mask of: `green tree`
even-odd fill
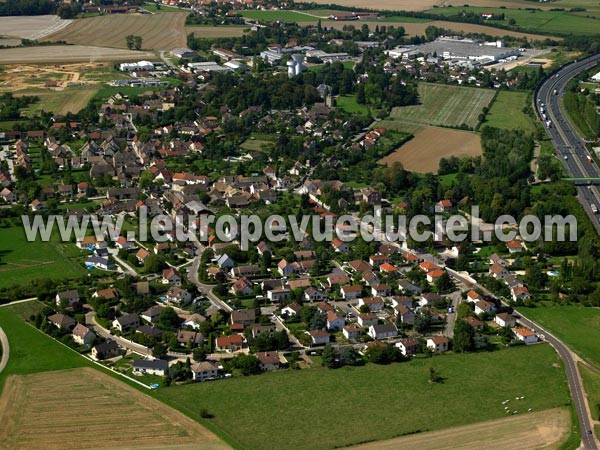
[[[164,358],[167,354],[167,348],[164,344],[160,343],[156,345],[153,347],[152,352],[153,357],[158,358]]]
[[[336,359],[337,353],[331,344],[327,344],[324,349],[322,355],[322,366],[332,369],[338,367],[338,363]]]
[[[473,327],[463,320],[457,320],[455,323],[454,329],[453,350],[460,353],[467,352],[473,350],[474,346],[474,331]]]

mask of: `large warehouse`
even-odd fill
[[[400,47],[387,51],[389,57],[408,59],[415,56],[422,54],[426,56],[436,56],[446,60],[465,60],[474,62],[482,65],[489,64],[512,57],[518,57],[520,53],[519,49],[515,48],[504,47],[501,41],[481,43],[473,40],[447,37],[442,37],[431,42],[418,45]]]

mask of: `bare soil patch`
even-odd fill
[[[244,26],[188,26],[184,28],[186,34],[194,33],[196,37],[211,39],[209,38],[230,37],[239,37],[243,35],[250,27]]]
[[[511,450],[517,448],[522,450],[535,449],[551,449],[558,448],[560,443],[566,439],[570,424],[569,411],[561,407],[543,411],[530,413],[526,416],[520,415],[448,429],[418,434],[351,447],[353,449],[369,450],[398,449],[427,450],[436,450],[442,448],[447,448],[450,442],[452,448],[458,450],[476,450],[486,448],[498,450]]]
[[[11,375],[6,380],[0,401],[0,449],[37,449],[124,448],[147,449],[222,449],[229,448],[219,438],[197,423],[175,410],[123,383],[91,368],[80,368],[27,375]]]
[[[108,61],[132,61],[151,58],[155,57],[154,53],[111,48],[77,45],[44,46],[17,48],[0,49],[0,64],[32,64],[55,63],[91,62]]]
[[[66,28],[56,33],[49,35],[45,39],[54,41],[63,40],[69,43],[85,45],[119,48],[126,48],[126,35],[142,36],[142,49],[157,50],[170,50],[174,48],[186,46],[185,20],[187,13],[183,12],[164,12],[155,14],[128,14],[99,16],[75,20]]]
[[[438,127],[426,126],[415,132],[415,137],[378,162],[382,164],[390,165],[397,161],[401,162],[405,169],[420,173],[437,172],[439,165],[439,160],[444,157],[457,156],[476,156],[482,153],[479,134],[470,132]]]

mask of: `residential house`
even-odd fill
[[[496,253],[494,253],[489,257],[489,261],[490,265],[497,264],[502,265],[500,266],[506,267],[509,263],[503,258]]]
[[[501,327],[508,327],[512,328],[516,326],[516,318],[510,314],[506,313],[498,313],[494,318],[494,322],[500,326]]]
[[[111,287],[107,287],[109,288],[102,289],[95,291],[92,295],[93,298],[97,298],[105,301],[109,301],[118,298],[118,292],[115,288]]]
[[[200,382],[217,378],[218,376],[218,369],[211,363],[207,361],[203,361],[196,364],[191,367],[192,375],[192,379],[195,381],[200,381]]]
[[[272,302],[277,303],[281,303],[289,298],[291,290],[287,289],[272,289],[274,290],[269,290],[267,293],[267,298]]]
[[[426,344],[427,348],[428,348],[434,353],[442,353],[448,351],[449,347],[449,340],[444,336],[434,336],[427,339]]]
[[[179,345],[183,347],[190,347],[194,348],[203,345],[203,336],[200,332],[193,331],[179,330],[176,338]]]
[[[372,286],[379,285],[381,282],[377,274],[371,270],[367,270],[362,273],[362,279],[368,286]]]
[[[390,260],[389,256],[381,254],[377,254],[369,257],[369,262],[372,267],[377,268],[383,264],[388,263],[389,265],[390,261]]]
[[[520,241],[516,240],[512,240],[508,242],[507,241],[506,246],[510,254],[519,253],[523,251],[523,245]]]
[[[435,283],[444,275],[445,271],[443,270],[432,270],[428,272],[427,271],[426,278],[429,283]]]
[[[489,271],[489,275],[497,279],[503,279],[509,276],[510,274],[508,270],[504,267],[499,264],[495,263],[490,266]]]
[[[522,341],[527,344],[537,343],[538,337],[536,333],[531,330],[527,328],[513,328],[513,332],[515,336],[518,340]]]
[[[386,297],[391,295],[392,294],[392,290],[390,286],[386,284],[381,284],[377,285],[371,286],[371,292],[373,297]]]
[[[364,305],[368,307],[370,312],[371,311],[382,311],[385,305],[383,298],[379,297],[371,297],[369,298],[361,298],[358,303],[359,307]]]
[[[231,352],[235,352],[241,349],[243,345],[244,340],[242,335],[238,334],[234,334],[229,336],[221,336],[216,339],[216,350],[219,351]]]
[[[77,290],[71,290],[67,291],[58,292],[55,299],[57,306],[62,304],[68,307],[72,307],[80,302],[79,294]]]
[[[304,295],[305,300],[310,302],[319,301],[324,301],[327,299],[327,295],[322,292],[323,291],[318,290],[313,287],[310,287],[305,290]]]
[[[133,360],[133,369],[132,373],[137,376],[148,375],[165,376],[168,372],[169,367],[167,361],[159,359],[153,360]]]
[[[254,323],[250,325],[251,333],[253,338],[257,338],[263,335],[274,336],[272,335],[276,332],[276,328],[274,324],[265,324],[265,325],[258,323]]]
[[[401,323],[410,325],[414,324],[415,316],[414,311],[410,308],[401,303],[397,305],[394,309],[397,317],[400,319]]]
[[[77,344],[86,346],[90,346],[93,342],[96,337],[95,333],[93,332],[83,324],[78,323],[72,330],[72,335],[73,339]]]
[[[476,314],[493,313],[496,309],[495,305],[492,303],[485,300],[479,300],[479,301],[475,303],[475,312]]]
[[[362,288],[360,285],[352,285],[348,286],[342,286],[340,289],[341,296],[346,300],[350,300],[358,298],[361,296]]]
[[[415,338],[402,338],[395,344],[402,354],[407,357],[415,355],[418,351],[419,347],[419,340]]]
[[[394,337],[398,335],[398,331],[395,324],[377,324],[369,326],[368,334],[374,339],[382,339]]]
[[[422,289],[418,287],[411,283],[407,280],[403,279],[398,281],[398,286],[400,291],[406,294],[413,295],[420,294]]]
[[[144,264],[144,263],[150,254],[151,253],[147,250],[143,248],[140,248],[135,255],[137,260],[140,264]]]
[[[259,352],[255,354],[255,355],[259,362],[259,366],[262,371],[271,371],[279,369],[281,365],[280,359],[277,351],[269,351],[265,352]]]
[[[139,319],[139,315],[132,313],[130,314],[126,314],[115,319],[112,323],[112,327],[116,329],[121,332],[125,332],[133,328],[137,328],[140,324]]]
[[[252,323],[256,322],[256,311],[253,309],[241,309],[232,311],[230,319],[232,324],[243,324],[244,326],[248,326]]]
[[[467,294],[466,299],[467,302],[471,303],[475,303],[480,300],[481,300],[481,296],[475,291],[474,290],[470,290]]]
[[[233,259],[226,253],[223,254],[217,258],[216,263],[221,269],[226,269],[231,268],[235,266],[235,263]]]
[[[94,346],[91,353],[92,358],[96,360],[103,360],[114,357],[119,355],[119,347],[117,343],[113,340],[108,341]]]
[[[348,243],[341,240],[337,237],[336,237],[332,239],[332,245],[334,248],[335,252],[345,253],[349,251],[350,247]]]
[[[342,332],[345,338],[349,340],[354,339],[358,339],[362,335],[362,331],[361,327],[356,324],[352,324],[350,325],[344,326]]]
[[[515,302],[521,300],[525,300],[530,298],[530,294],[527,287],[525,286],[516,286],[510,289],[512,298]]]
[[[230,292],[235,295],[247,295],[253,292],[253,282],[244,276],[234,282],[230,288]]]
[[[192,297],[191,293],[184,289],[176,285],[171,287],[170,287],[166,294],[165,298],[168,304],[174,304],[179,305],[191,302]]]
[[[463,321],[470,325],[473,329],[479,330],[483,328],[484,324],[484,323],[475,317],[471,316],[469,316],[464,318],[463,317]]]
[[[329,343],[330,339],[329,333],[326,332],[328,331],[322,330],[312,330],[307,332],[310,336],[311,337],[312,345],[324,345],[328,343]]]
[[[360,315],[359,313],[357,320],[358,324],[362,327],[369,327],[378,323],[378,319],[376,315],[372,313],[361,313]]]
[[[327,329],[330,330],[339,330],[343,328],[345,324],[345,320],[337,313],[334,311],[330,311],[327,315]]]
[[[158,322],[160,315],[164,309],[165,308],[159,305],[155,305],[149,308],[141,314],[141,319],[149,323],[154,323]]]
[[[292,317],[299,313],[302,307],[301,305],[295,302],[286,306],[281,310],[281,314],[288,317]]]
[[[59,313],[48,316],[47,320],[51,324],[62,330],[72,331],[76,324],[76,322],[71,317],[60,313]]]

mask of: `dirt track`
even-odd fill
[[[229,447],[204,427],[164,404],[109,376],[91,368],[48,372],[30,375],[12,375],[7,378],[0,401],[0,449],[7,450],[28,449],[63,450],[87,448],[184,449],[194,449],[221,450]]]
[[[443,448],[451,448],[455,450],[474,450],[485,449],[504,450],[555,449],[566,439],[570,424],[570,416],[567,409],[557,408],[544,411],[531,413],[459,427],[407,436],[351,447],[352,449],[371,450],[405,449],[418,450],[435,450]]]

